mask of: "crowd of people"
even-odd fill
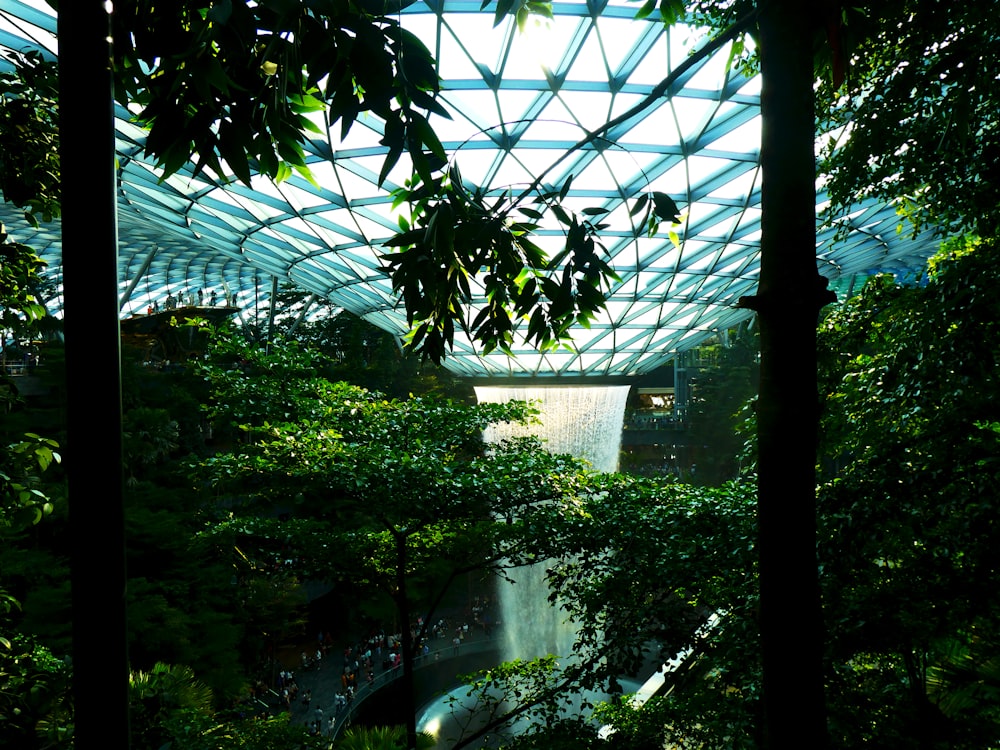
[[[236,292],[231,295],[224,295],[220,297],[216,290],[212,290],[207,294],[201,289],[193,290],[189,289],[185,292],[179,292],[175,297],[173,292],[169,292],[164,300],[164,310],[172,310],[180,307],[209,306],[214,307],[220,304],[224,306],[238,307],[238,296]],[[154,300],[147,306],[147,314],[152,315],[161,311],[159,300]]]
[[[313,643],[301,649],[299,655],[298,673],[283,664],[276,672],[271,686],[258,685],[257,693],[268,692],[272,709],[291,713],[291,722],[304,724],[313,735],[335,736],[340,723],[348,718],[359,697],[365,696],[394,678],[402,668],[402,633],[388,633],[385,629],[379,628],[341,648],[335,647],[333,634],[326,630],[319,631]],[[476,597],[467,611],[470,616],[453,619],[439,618],[428,624],[420,617],[412,624],[409,633],[417,662],[458,654],[463,643],[476,632],[491,637],[496,623],[487,613],[487,600]]]

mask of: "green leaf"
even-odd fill
[[[657,7],[657,0],[646,0],[642,7],[637,11],[634,17],[637,20],[641,20],[650,16]]]
[[[675,224],[680,222],[679,210],[675,201],[669,195],[657,191],[653,193],[654,210],[657,217],[661,220],[668,220]]]
[[[314,187],[321,190],[321,186],[316,179],[307,165],[301,164],[293,164],[292,169],[298,174],[305,179]]]
[[[207,19],[212,22],[224,25],[228,22],[232,14],[232,0],[216,0],[211,6],[206,15]]]
[[[299,95],[293,95],[288,97],[288,101],[292,106],[292,111],[298,113],[305,113],[323,111],[326,109],[326,104],[321,100],[310,94],[301,94]]]
[[[521,0],[498,0],[494,18],[493,26],[495,27],[499,25],[515,6],[515,2],[519,2]]]
[[[553,213],[558,218],[561,223],[568,226],[574,223],[569,214],[558,204],[553,204],[552,209]]]
[[[628,214],[633,217],[639,214],[647,205],[649,198],[648,194],[644,193],[637,199],[635,204]]]
[[[559,200],[564,200],[568,194],[573,180],[573,176],[572,174],[567,177],[565,182],[562,186],[559,192]]]
[[[426,119],[417,113],[411,113],[411,124],[415,129],[417,135],[421,142],[430,149],[432,153],[442,161],[447,163],[447,155],[442,144]]]
[[[279,184],[285,181],[292,176],[293,172],[292,168],[288,164],[283,162],[279,166],[277,174],[274,177],[274,181]]]
[[[742,56],[745,49],[745,44],[742,37],[738,37],[731,43],[726,65],[726,72],[733,72],[733,63]]]

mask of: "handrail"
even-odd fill
[[[390,685],[402,677],[402,664],[382,672],[371,682],[360,686],[347,706],[346,710],[337,713],[333,729],[327,737],[332,741],[336,740],[345,727],[349,725],[363,704],[381,690]],[[430,651],[415,658],[414,667],[415,672],[446,660],[461,658],[472,653],[480,653],[497,648],[497,643],[492,640],[476,640],[466,639],[462,644],[457,655],[451,645]]]

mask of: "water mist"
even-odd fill
[[[544,447],[551,452],[568,454],[587,460],[596,471],[611,472],[617,470],[625,406],[629,391],[629,386],[484,386],[475,388],[479,401],[504,403],[511,400],[537,402],[540,424],[527,425],[505,424],[492,426],[486,433],[486,440],[495,442],[508,437],[534,435],[542,439]],[[513,584],[501,584],[499,601],[504,641],[503,660],[530,659],[549,654],[565,657],[570,654],[577,628],[558,607],[548,603],[549,590],[545,577],[545,563],[512,571]]]

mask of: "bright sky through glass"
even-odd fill
[[[526,185],[544,171],[551,187],[573,178],[568,208],[605,207],[608,227],[600,237],[621,280],[612,291],[606,314],[589,330],[574,331],[574,349],[543,356],[522,345],[513,359],[500,354],[480,357],[469,339],[460,337],[446,365],[456,373],[473,376],[632,376],[647,372],[748,316],[736,300],[755,292],[759,265],[759,82],[727,69],[728,47],[699,64],[662,97],[585,148],[566,156],[566,150],[602,124],[629,111],[704,42],[702,32],[684,27],[666,29],[654,19],[633,20],[638,3],[618,0],[603,3],[563,2],[554,5],[555,18],[518,34],[509,20],[493,28],[493,6],[481,13],[479,0],[416,1],[402,9],[399,20],[437,54],[443,84],[440,99],[452,118],[430,117],[433,127],[468,181],[497,194]],[[145,269],[122,314],[142,313],[150,303],[185,290],[233,290],[243,306],[266,302],[274,276],[300,285],[402,337],[406,319],[377,257],[397,226],[387,191],[409,177],[409,165],[401,161],[382,188],[375,185],[386,150],[379,143],[381,124],[375,116],[356,123],[342,143],[337,123],[325,143],[307,143],[319,189],[296,176],[277,186],[257,177],[250,188],[185,171],[164,181],[142,153],[143,135],[121,110],[118,124],[121,292]],[[897,235],[894,208],[872,204],[857,208],[845,239],[835,241],[833,229],[819,232],[817,268],[829,278],[916,267],[934,250],[934,241]],[[0,47],[56,49],[54,16],[39,0],[0,0]],[[649,238],[636,228],[628,210],[640,195],[653,191],[669,193],[683,210],[683,223]],[[38,248],[58,276],[60,249],[58,225],[30,230],[16,211],[4,206],[1,216],[17,239]],[[555,253],[563,238],[558,226],[545,225],[537,241]],[[321,156],[333,147],[333,162]]]

